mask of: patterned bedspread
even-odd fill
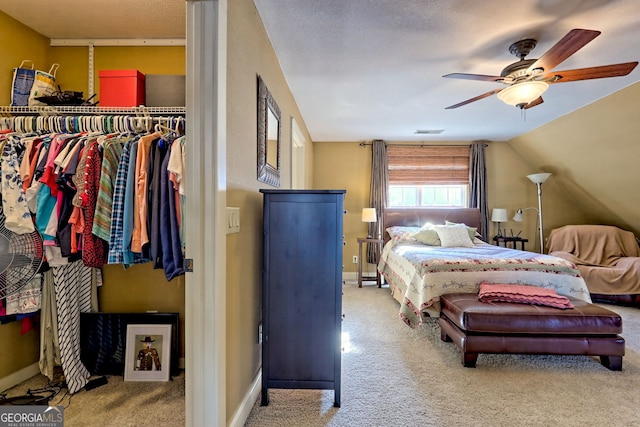
[[[377,268],[390,284],[393,292],[402,292],[400,317],[408,325],[414,328],[422,323],[422,312],[439,313],[439,296],[448,293],[464,292],[478,293],[480,281],[531,285],[554,289],[559,294],[591,302],[590,295],[586,285],[575,265],[561,258],[487,244],[476,239],[476,245],[472,248],[459,247],[447,248],[425,245],[418,243],[395,243],[391,240],[384,248]]]

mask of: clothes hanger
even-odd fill
[[[182,127],[183,118],[179,116],[175,118],[176,122],[174,129],[174,133],[177,135],[183,135],[182,129],[181,125]]]
[[[169,134],[173,133],[175,131],[174,130],[160,123],[157,123],[154,128],[155,131],[160,133]]]

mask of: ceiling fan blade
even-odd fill
[[[477,74],[455,73],[444,75],[441,77],[448,78],[453,78],[469,80],[476,80],[494,82],[500,82],[504,80],[504,77],[499,76],[483,75]]]
[[[496,89],[492,91],[483,94],[475,97],[447,107],[444,109],[454,109],[468,104],[493,95],[501,91],[502,89],[503,88],[499,89]]]
[[[581,29],[573,29],[531,65],[526,72],[530,73],[537,69],[541,69],[546,72],[550,72],[555,67],[568,58],[602,33],[600,31]]]
[[[534,107],[543,103],[545,101],[541,98],[543,97],[539,97],[522,108],[527,109]]]
[[[583,80],[603,78],[624,76],[630,73],[638,64],[637,60],[636,62],[632,62],[616,64],[561,71],[553,72],[545,75],[543,79],[552,79],[548,83],[559,83]],[[554,80],[553,77],[559,77]]]

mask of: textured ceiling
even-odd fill
[[[493,96],[453,110],[445,110],[445,107],[504,86],[497,83],[446,79],[440,76],[455,72],[496,75],[507,65],[518,59],[507,51],[510,44],[526,37],[540,41],[528,58],[537,58],[573,28],[602,30],[601,35],[555,69],[560,70],[633,61],[640,59],[640,0],[486,0],[398,0],[392,1],[370,0],[254,0],[293,93],[313,139],[317,141],[368,140],[378,138],[388,140],[505,140],[530,130],[591,103],[640,79],[640,66],[628,76],[552,85],[544,95],[544,104],[527,110],[524,118],[519,109],[506,105]],[[413,134],[418,129],[444,129],[443,134],[430,136]]]
[[[628,76],[552,85],[544,95],[545,103],[526,111],[524,118],[517,108],[506,105],[493,96],[453,110],[444,110],[448,106],[503,86],[498,83],[445,79],[441,75],[455,72],[496,75],[507,65],[518,60],[507,51],[510,44],[524,38],[538,39],[538,45],[527,58],[537,58],[575,27],[602,31],[601,35],[555,69],[563,70],[639,60],[640,56],[640,0],[254,0],[282,66],[284,73],[313,139],[317,141],[390,140],[505,140],[521,134],[582,107],[640,80],[640,66]],[[185,38],[185,0],[0,0],[1,10],[50,38],[145,38]],[[419,130],[444,130],[440,135],[414,135]]]
[[[0,0],[0,10],[49,38],[62,39],[126,39],[143,38],[147,39],[168,38],[185,39],[185,22],[186,0],[14,0]]]

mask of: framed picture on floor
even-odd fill
[[[171,324],[128,324],[127,328],[124,381],[168,381],[170,374],[170,364]]]

